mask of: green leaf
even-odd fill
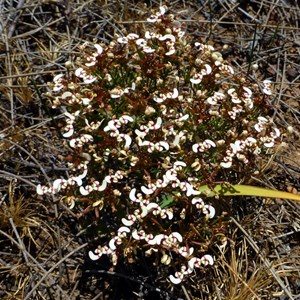
[[[161,208],[169,207],[169,206],[173,201],[174,203],[174,201],[173,197],[169,194],[168,195],[164,195],[162,198],[162,200],[159,205],[160,205]]]
[[[266,188],[244,185],[231,185],[227,183],[223,183],[221,184],[212,184],[213,190],[207,185],[202,186],[199,191],[203,192],[207,197],[212,197],[217,195],[226,196],[252,196],[272,198],[278,198],[292,200],[296,201],[300,201],[300,195],[294,194],[287,192],[272,190]]]
[[[272,190],[265,188],[246,185],[242,185],[238,184],[236,185],[232,185],[228,183],[223,183],[219,184],[214,184],[210,186],[206,185],[200,187],[199,191],[208,197],[213,197],[217,195],[224,196],[252,196],[270,198],[278,198],[292,200],[300,202],[300,195],[294,194],[287,192]],[[160,207],[163,208],[169,207],[174,201],[173,197],[169,194],[162,197],[162,201],[160,203]]]

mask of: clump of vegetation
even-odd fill
[[[146,29],[139,32],[117,37],[108,44],[83,45],[80,65],[75,71],[57,75],[54,79],[53,92],[55,96],[53,107],[65,107],[66,124],[62,135],[70,141],[69,166],[73,173],[68,179],[58,178],[50,187],[38,185],[37,190],[39,194],[60,193],[71,208],[78,202],[86,205],[83,215],[93,210],[102,225],[102,233],[107,239],[90,255],[91,259],[97,259],[104,255],[110,256],[114,265],[122,258],[133,263],[139,251],[157,257],[162,264],[173,266],[178,271],[169,278],[176,285],[200,266],[213,265],[214,259],[208,252],[211,244],[224,242],[222,216],[218,216],[208,197],[209,191],[203,191],[202,187],[219,182],[239,183],[246,180],[259,169],[259,159],[266,156],[279,138],[280,132],[266,115],[270,107],[270,82],[266,80],[259,86],[246,77],[237,76],[234,70],[212,46],[203,44],[186,35],[172,14],[166,14],[166,7],[161,7],[159,11],[147,20]]]

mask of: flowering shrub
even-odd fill
[[[257,164],[258,158],[267,154],[268,149],[274,146],[280,132],[265,115],[270,107],[269,100],[271,93],[269,80],[264,81],[261,87],[235,73],[233,69],[212,46],[192,41],[181,29],[171,15],[166,14],[166,7],[161,7],[159,12],[148,19],[148,30],[140,34],[132,33],[115,39],[108,44],[96,44],[92,47],[83,45],[80,67],[66,75],[60,74],[55,77],[53,91],[56,96],[53,107],[66,106],[63,136],[69,140],[71,161],[69,166],[73,173],[68,179],[61,178],[54,181],[51,187],[38,185],[37,194],[61,193],[71,208],[77,202],[86,203],[85,213],[94,209],[100,222],[106,222],[106,241],[90,254],[91,259],[96,260],[104,254],[110,256],[114,265],[121,258],[133,261],[138,251],[144,251],[148,255],[158,255],[162,264],[172,264],[178,271],[169,277],[172,283],[178,284],[196,268],[213,264],[213,257],[205,253],[219,229],[211,219],[215,217],[215,209],[207,200],[206,194],[200,191],[200,187],[222,181],[236,182],[245,179],[258,169]]]

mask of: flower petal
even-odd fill
[[[175,277],[172,275],[169,276],[170,281],[174,284],[178,284],[181,283],[182,280],[180,278],[176,277]]]
[[[126,226],[130,226],[134,224],[134,221],[132,220],[128,220],[124,218],[122,218],[122,223]]]
[[[91,260],[97,260],[102,256],[98,254],[98,255],[91,251],[89,251],[89,256]]]

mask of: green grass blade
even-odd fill
[[[212,185],[213,190],[207,185],[200,187],[200,191],[204,193],[209,197],[212,197],[216,195],[229,196],[252,196],[272,198],[278,198],[291,200],[300,201],[300,195],[294,194],[287,192],[272,190],[266,188],[244,185],[231,185],[227,183],[223,183],[221,184],[216,184]]]

